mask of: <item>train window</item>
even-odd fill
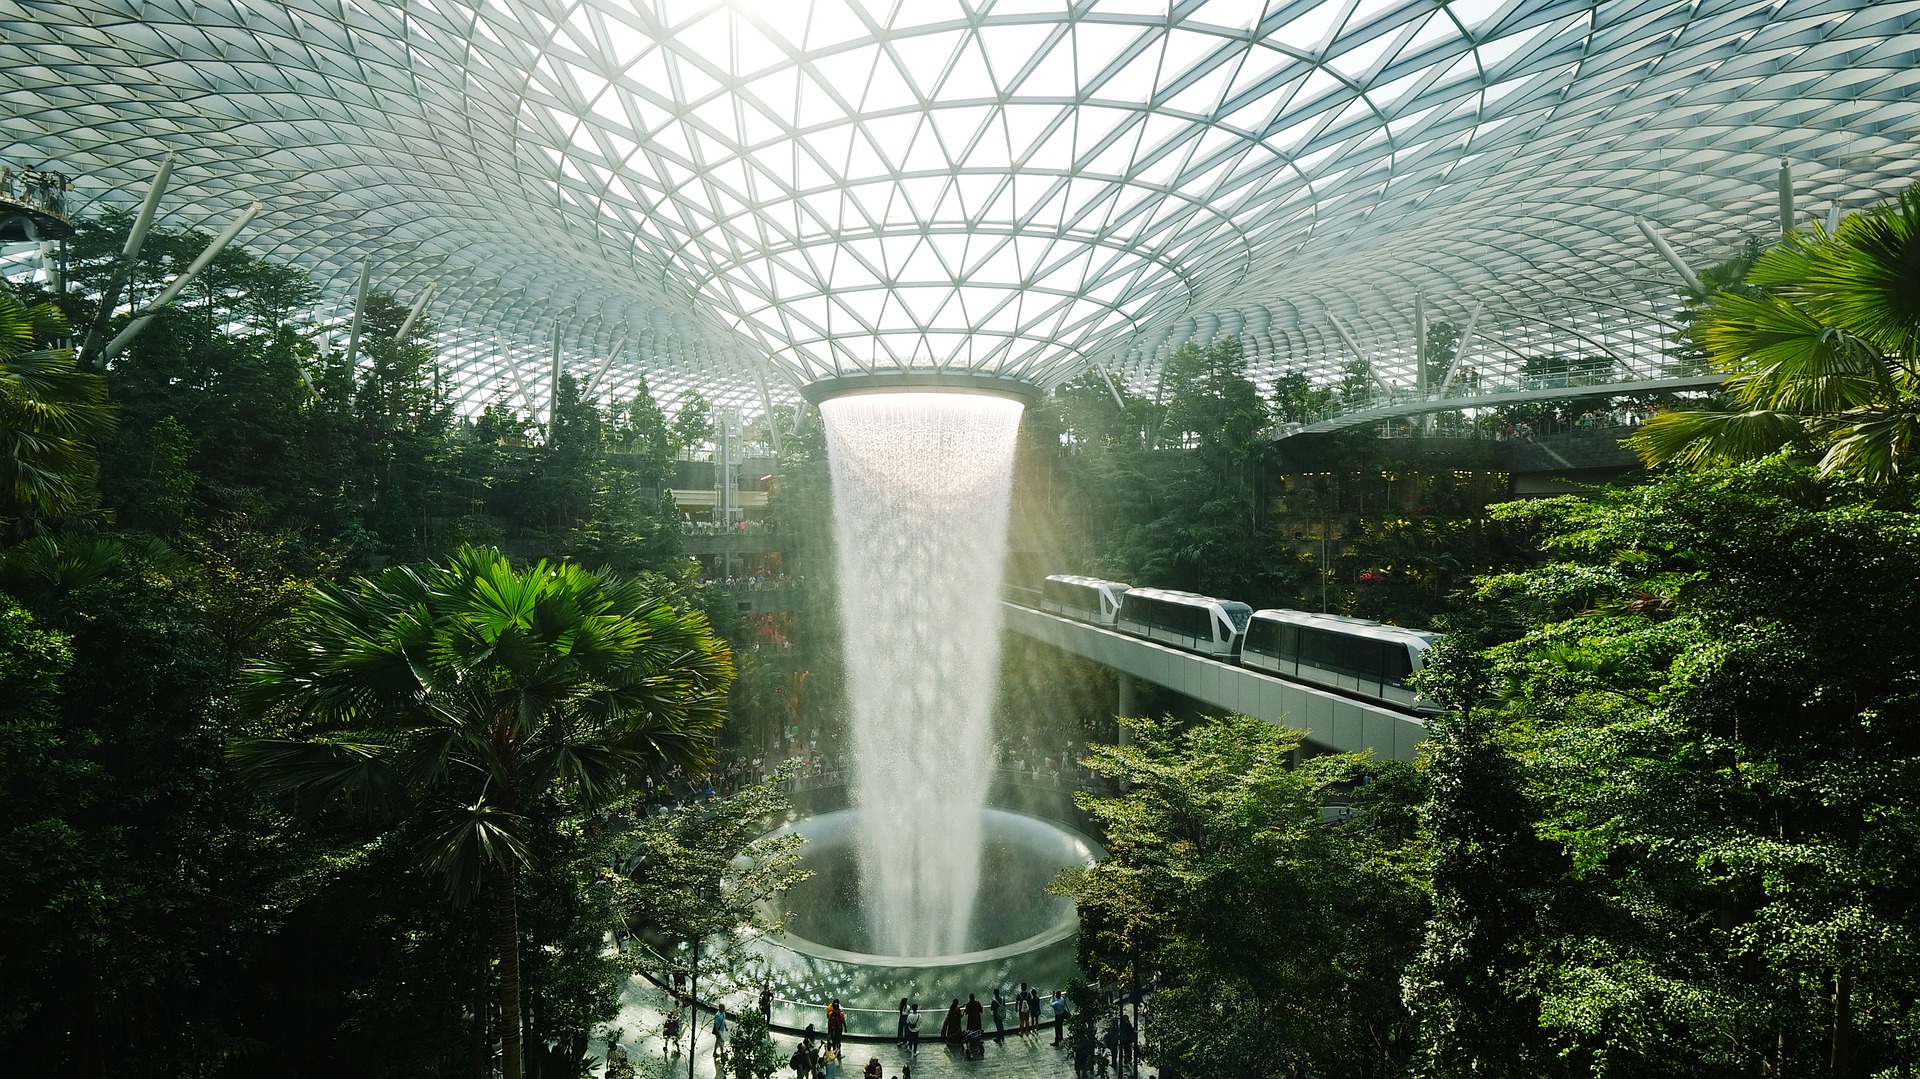
[[[1195,606],[1176,605],[1170,608],[1174,618],[1174,630],[1182,635],[1204,640],[1211,640],[1213,636],[1210,613],[1207,609]]]
[[[1301,662],[1349,677],[1376,682],[1380,679],[1384,656],[1382,642],[1316,629],[1302,629],[1301,634]]]
[[[1410,646],[1400,642],[1386,646],[1382,671],[1382,682],[1389,685],[1404,684],[1412,672],[1410,653]]]
[[[1308,628],[1300,630],[1300,661],[1315,667],[1330,670],[1339,670],[1338,644],[1340,637],[1322,630]]]
[[[1082,597],[1080,588],[1066,582],[1048,580],[1043,583],[1043,594],[1049,601],[1062,606],[1074,608],[1083,608],[1087,605]]]
[[[1297,656],[1300,649],[1300,632],[1299,627],[1292,625],[1280,625],[1279,630],[1277,655],[1291,659]]]
[[[1263,654],[1277,656],[1284,655],[1279,646],[1282,628],[1280,624],[1263,620],[1255,620],[1250,624],[1247,634],[1245,646],[1246,650]]]

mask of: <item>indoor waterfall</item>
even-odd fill
[[[848,732],[852,803],[862,812],[859,845],[864,898],[874,951],[900,956],[941,955],[967,950],[980,877],[983,808],[990,783],[993,705],[999,659],[1002,580],[1015,434],[1023,406],[1003,397],[963,393],[903,392],[840,397],[823,402],[832,478],[841,613],[852,716]]]

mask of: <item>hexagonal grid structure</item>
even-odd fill
[[[794,399],[794,387],[825,377],[903,370],[978,372],[1053,386],[1090,364],[1148,390],[1168,349],[1229,334],[1246,340],[1258,378],[1291,368],[1327,380],[1358,350],[1386,382],[1412,383],[1420,318],[1473,324],[1476,363],[1512,364],[1537,351],[1583,352],[1642,375],[1661,363],[1676,278],[1634,224],[1644,216],[1696,267],[1727,257],[1746,236],[1777,232],[1776,161],[1791,159],[1798,218],[1863,205],[1920,173],[1920,3],[1822,0],[1076,0],[0,0],[0,161],[58,163],[92,205],[133,203],[163,150],[178,154],[168,220],[202,225],[263,199],[244,244],[312,271],[341,303],[366,262],[377,285],[410,299],[430,283],[462,398],[477,403],[506,385],[541,409],[554,333],[568,362],[608,390],[644,372],[665,400],[687,387],[749,410]]]

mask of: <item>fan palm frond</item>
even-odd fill
[[[416,860],[441,878],[449,898],[457,905],[464,905],[479,893],[490,870],[507,870],[523,864],[530,858],[527,819],[483,799],[474,803],[450,807],[437,814],[415,849]]]
[[[1626,442],[1648,465],[1670,463],[1693,468],[1761,458],[1790,445],[1803,445],[1808,441],[1805,420],[1793,414],[1774,410],[1738,412],[1686,411],[1663,413],[1651,418]]]

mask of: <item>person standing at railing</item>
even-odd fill
[[[1004,1042],[1005,1001],[999,987],[996,985],[993,992],[993,998],[991,1002],[991,1009],[996,1028],[996,1042]]]
[[[1050,1002],[1050,1006],[1053,1018],[1055,1038],[1052,1044],[1056,1047],[1064,1045],[1064,1019],[1067,1009],[1067,1004],[1061,990],[1056,990]]]
[[[1022,982],[1016,996],[1017,1034],[1024,1036],[1030,1032],[1031,1015],[1027,984]]]
[[[919,1010],[917,1004],[912,1004],[907,1019],[907,1046],[909,1054],[917,1054],[921,1021]]]
[[[839,1049],[846,1022],[846,1016],[836,997],[830,1001],[827,1010],[827,1044],[829,1048]]]
[[[896,1044],[902,1046],[906,1045],[907,1037],[907,1023],[909,1011],[909,1001],[907,997],[902,997],[899,1002],[896,1032]]]

